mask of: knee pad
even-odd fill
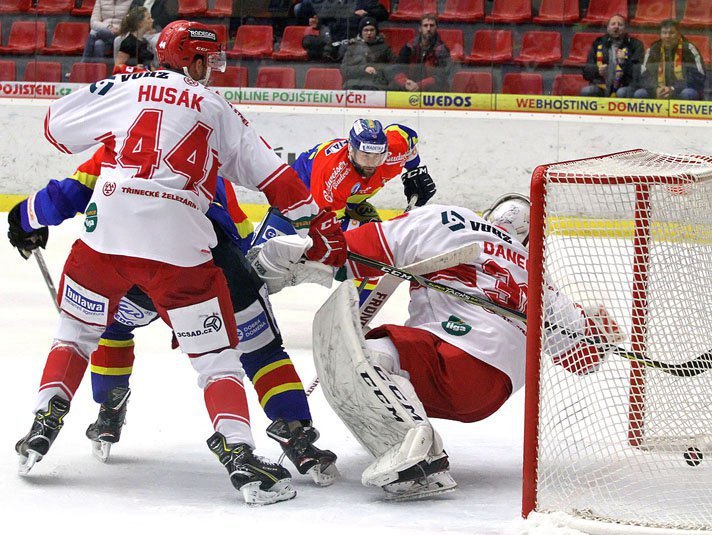
[[[233,376],[237,377],[241,382],[244,377],[244,371],[241,364],[239,354],[235,349],[227,349],[217,352],[204,354],[200,356],[190,358],[191,365],[198,373],[198,385],[202,390],[211,382],[216,380],[221,377]]]
[[[388,336],[383,338],[371,339],[366,339],[366,347],[368,350],[366,356],[370,363],[380,367],[392,375],[398,375],[408,379],[410,378],[409,373],[400,367],[400,359],[398,350]]]
[[[102,333],[105,329],[105,326],[87,324],[73,317],[62,311],[60,313],[58,326],[54,337],[55,343],[67,344],[73,346],[78,353],[83,357],[88,360],[90,355],[96,348]]]

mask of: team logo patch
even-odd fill
[[[238,325],[237,329],[239,341],[242,342],[248,341],[257,337],[269,327],[267,320],[266,314],[263,312],[256,317],[242,324]]]
[[[463,336],[467,334],[471,331],[472,327],[456,316],[451,315],[447,321],[441,323],[441,325],[446,332],[454,336]]]
[[[98,223],[98,215],[97,208],[96,204],[92,202],[87,207],[85,211],[85,216],[84,227],[86,232],[90,233],[95,231]]]
[[[112,195],[116,190],[116,184],[113,182],[108,181],[104,184],[102,188],[102,193],[107,197]]]
[[[229,337],[224,326],[224,320],[220,311],[218,298],[216,297],[207,301],[184,307],[167,311],[179,345],[182,351],[189,354],[201,354],[230,346]]]
[[[119,304],[118,311],[114,314],[114,319],[121,324],[134,327],[135,326],[141,326],[149,324],[157,315],[157,313],[139,306],[123,297]]]
[[[446,226],[451,231],[456,232],[465,228],[465,218],[456,212],[449,210],[441,213],[442,224]]]
[[[184,77],[184,82],[188,85],[193,86],[197,86],[201,85],[196,81],[189,77]]]
[[[64,285],[61,299],[60,308],[69,314],[81,320],[91,324],[99,324],[103,325],[107,323],[109,299],[86,288],[74,281],[69,277],[65,275],[64,280]]]

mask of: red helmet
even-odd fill
[[[223,53],[223,44],[218,40],[217,33],[204,24],[183,20],[177,20],[167,25],[160,34],[156,47],[159,64],[163,67],[179,70],[189,66],[195,57],[199,55],[208,58],[212,55]]]

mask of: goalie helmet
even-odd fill
[[[223,49],[223,44],[218,40],[217,33],[204,24],[182,20],[169,23],[162,31],[157,42],[156,49],[159,65],[162,67],[181,72],[190,77],[188,68],[197,55],[205,58],[206,68],[206,75],[198,82],[206,84],[212,70],[224,72],[226,64],[225,53]]]
[[[499,198],[483,213],[483,217],[488,221],[494,225],[502,228],[525,246],[528,244],[530,216],[530,203],[529,198],[523,195],[515,193],[509,193]]]
[[[378,167],[384,163],[388,154],[388,142],[387,137],[380,122],[376,120],[359,119],[354,122],[349,134],[349,158],[359,174],[365,177],[369,177],[373,175]]]

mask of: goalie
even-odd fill
[[[409,318],[404,325],[381,325],[363,337],[357,311],[358,296],[352,284],[342,284],[319,310],[314,321],[314,358],[326,399],[355,436],[376,459],[362,474],[362,484],[381,487],[390,499],[401,500],[419,498],[452,490],[457,486],[449,471],[449,461],[440,437],[428,420],[433,417],[472,423],[493,415],[524,382],[526,325],[521,321],[505,318],[441,292],[415,284],[410,289]],[[520,312],[526,309],[529,218],[529,200],[522,195],[510,194],[497,201],[482,218],[467,208],[437,205],[425,206],[386,222],[367,224],[346,233],[349,250],[390,265],[406,266],[476,242],[480,253],[468,259],[459,259],[457,265],[428,273],[427,278]],[[601,345],[621,341],[619,329],[602,306],[587,312],[552,287],[545,297],[550,310],[576,329],[581,337],[561,336],[553,359],[570,372],[583,375],[598,368],[607,350]],[[272,273],[272,291],[278,278],[276,265],[288,266],[284,237],[267,243],[253,261],[268,263],[272,268],[257,270]],[[349,261],[346,266],[348,277],[369,277],[381,272]],[[303,266],[289,271],[294,279],[304,280]],[[299,249],[293,239],[291,261],[298,261]]]

